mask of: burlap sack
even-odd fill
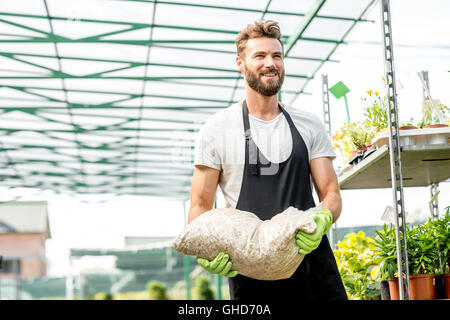
[[[317,224],[310,218],[311,214],[322,210],[321,205],[306,211],[301,211],[291,206],[271,219],[263,221],[252,213],[229,208],[211,210],[201,215],[189,224],[185,229],[174,241],[172,247],[177,251],[184,254],[196,256],[211,260],[216,257],[219,252],[224,252],[229,254],[233,265],[231,270],[236,270],[242,275],[261,280],[276,280],[289,278],[295,271],[303,260],[304,255],[298,253],[299,249],[295,242],[295,234],[299,231],[314,233]]]

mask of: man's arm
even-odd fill
[[[220,171],[206,166],[196,165],[194,171],[191,187],[190,207],[188,217],[188,223],[192,222],[192,221],[203,213],[212,209],[214,202],[215,197],[218,184]]]
[[[330,210],[333,216],[333,222],[335,222],[340,216],[342,208],[342,202],[337,177],[334,170],[331,159],[327,157],[320,157],[310,161],[310,168],[313,181],[318,194],[319,199],[322,203],[324,209]]]

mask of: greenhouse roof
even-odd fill
[[[3,1],[0,10],[0,186],[37,188],[65,192],[105,194],[134,194],[160,196],[186,199],[189,194],[195,136],[202,123],[213,113],[242,99],[245,93],[244,80],[235,67],[235,39],[239,30],[248,24],[260,19],[278,21],[284,35],[286,76],[281,96],[286,105],[292,105],[324,63],[330,60],[335,51],[355,25],[361,21],[375,0],[239,1],[206,1],[85,0],[79,1],[59,0]]]

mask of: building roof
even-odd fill
[[[7,233],[43,233],[48,230],[50,238],[50,232],[48,219],[47,202],[45,201],[34,201],[30,202],[11,202],[0,204],[0,234]]]

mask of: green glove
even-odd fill
[[[217,274],[228,277],[234,277],[239,273],[236,271],[231,271],[232,263],[229,259],[229,255],[221,251],[212,261],[208,261],[208,260],[203,258],[197,257],[197,263],[201,266],[207,271],[214,274]]]
[[[328,210],[324,210],[311,216],[316,223],[316,230],[314,233],[310,234],[303,232],[298,232],[296,235],[296,242],[299,248],[299,253],[303,254],[307,254],[316,249],[319,245],[321,241],[323,236],[329,231],[332,225],[333,219],[331,212]]]

